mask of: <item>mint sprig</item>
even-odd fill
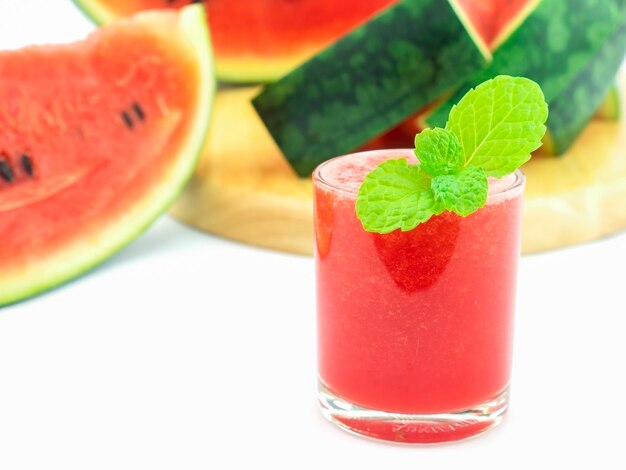
[[[356,212],[367,232],[387,233],[397,229],[407,231],[447,210],[464,217],[484,206],[488,195],[488,175],[499,178],[511,173],[529,159],[532,151],[540,147],[548,114],[548,107],[540,87],[534,81],[521,77],[499,76],[478,86],[466,94],[452,110],[445,128],[426,129],[415,137],[415,151],[420,163],[411,165],[404,159],[387,160],[366,175],[357,195]]]
[[[410,230],[419,224],[428,220],[432,215],[441,213],[444,209],[443,204],[437,200],[431,186],[432,177],[422,170],[419,165],[410,165],[404,158],[385,160],[367,175],[359,190],[356,206],[357,215],[369,232],[387,233],[399,228],[404,231]]]
[[[488,193],[488,186],[487,177],[483,168],[471,165],[464,168],[456,174],[448,175],[442,175],[434,177],[431,182],[431,187],[435,195],[435,199],[441,202],[445,209],[462,216],[467,216],[486,204]]]

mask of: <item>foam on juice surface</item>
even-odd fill
[[[367,173],[374,169],[379,163],[392,158],[405,158],[411,163],[417,163],[417,159],[412,149],[393,149],[355,153],[350,155],[334,158],[321,165],[315,175],[318,180],[332,189],[332,191],[355,197]],[[518,173],[514,173],[499,179],[489,177],[489,195],[495,195],[515,186],[522,176]],[[491,198],[489,202],[493,203],[506,198],[503,193],[502,197]]]
[[[335,190],[356,196],[359,188],[367,174],[383,161],[393,158],[405,158],[414,163],[418,162],[411,150],[382,150],[380,151],[362,152],[336,158],[329,160],[322,165],[317,173],[318,179]]]

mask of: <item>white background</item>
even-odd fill
[[[524,257],[521,262],[511,409],[503,425],[482,436],[456,444],[422,447],[389,445],[351,436],[323,420],[316,406],[314,279],[312,259],[248,247],[197,232],[165,217],[134,243],[85,277],[43,296],[0,310],[0,469],[96,469],[365,468],[532,468],[626,468],[626,391],[625,290],[626,235],[546,254]],[[85,35],[92,27],[69,0],[0,1],[0,48],[12,48],[31,43],[69,41]]]

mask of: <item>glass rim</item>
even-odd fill
[[[388,154],[390,158],[397,158],[410,156],[415,158],[414,149],[404,148],[404,149],[395,148],[391,149],[387,149],[360,151],[333,157],[319,164],[312,173],[313,185],[322,187],[330,191],[348,196],[357,196],[357,190],[346,189],[339,184],[331,182],[324,178],[323,174],[323,170],[328,166],[340,159],[357,156],[365,156],[377,154]],[[522,170],[519,168],[512,173],[503,177],[513,176],[510,183],[505,185],[500,186],[492,190],[493,185],[490,185],[487,202],[492,202],[493,199],[500,199],[519,188],[524,186],[526,178]],[[490,178],[490,180],[502,181],[502,178]]]

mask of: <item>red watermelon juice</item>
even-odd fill
[[[362,435],[398,442],[423,443],[455,440],[478,434],[499,422],[507,407],[512,349],[517,263],[520,250],[520,231],[524,177],[519,171],[500,180],[490,179],[487,205],[464,218],[447,211],[407,232],[395,231],[388,234],[366,233],[355,213],[356,194],[365,174],[386,158],[415,159],[411,150],[384,150],[350,155],[333,159],[319,166],[314,174],[318,329],[318,355],[321,407],[326,416],[344,428]]]

